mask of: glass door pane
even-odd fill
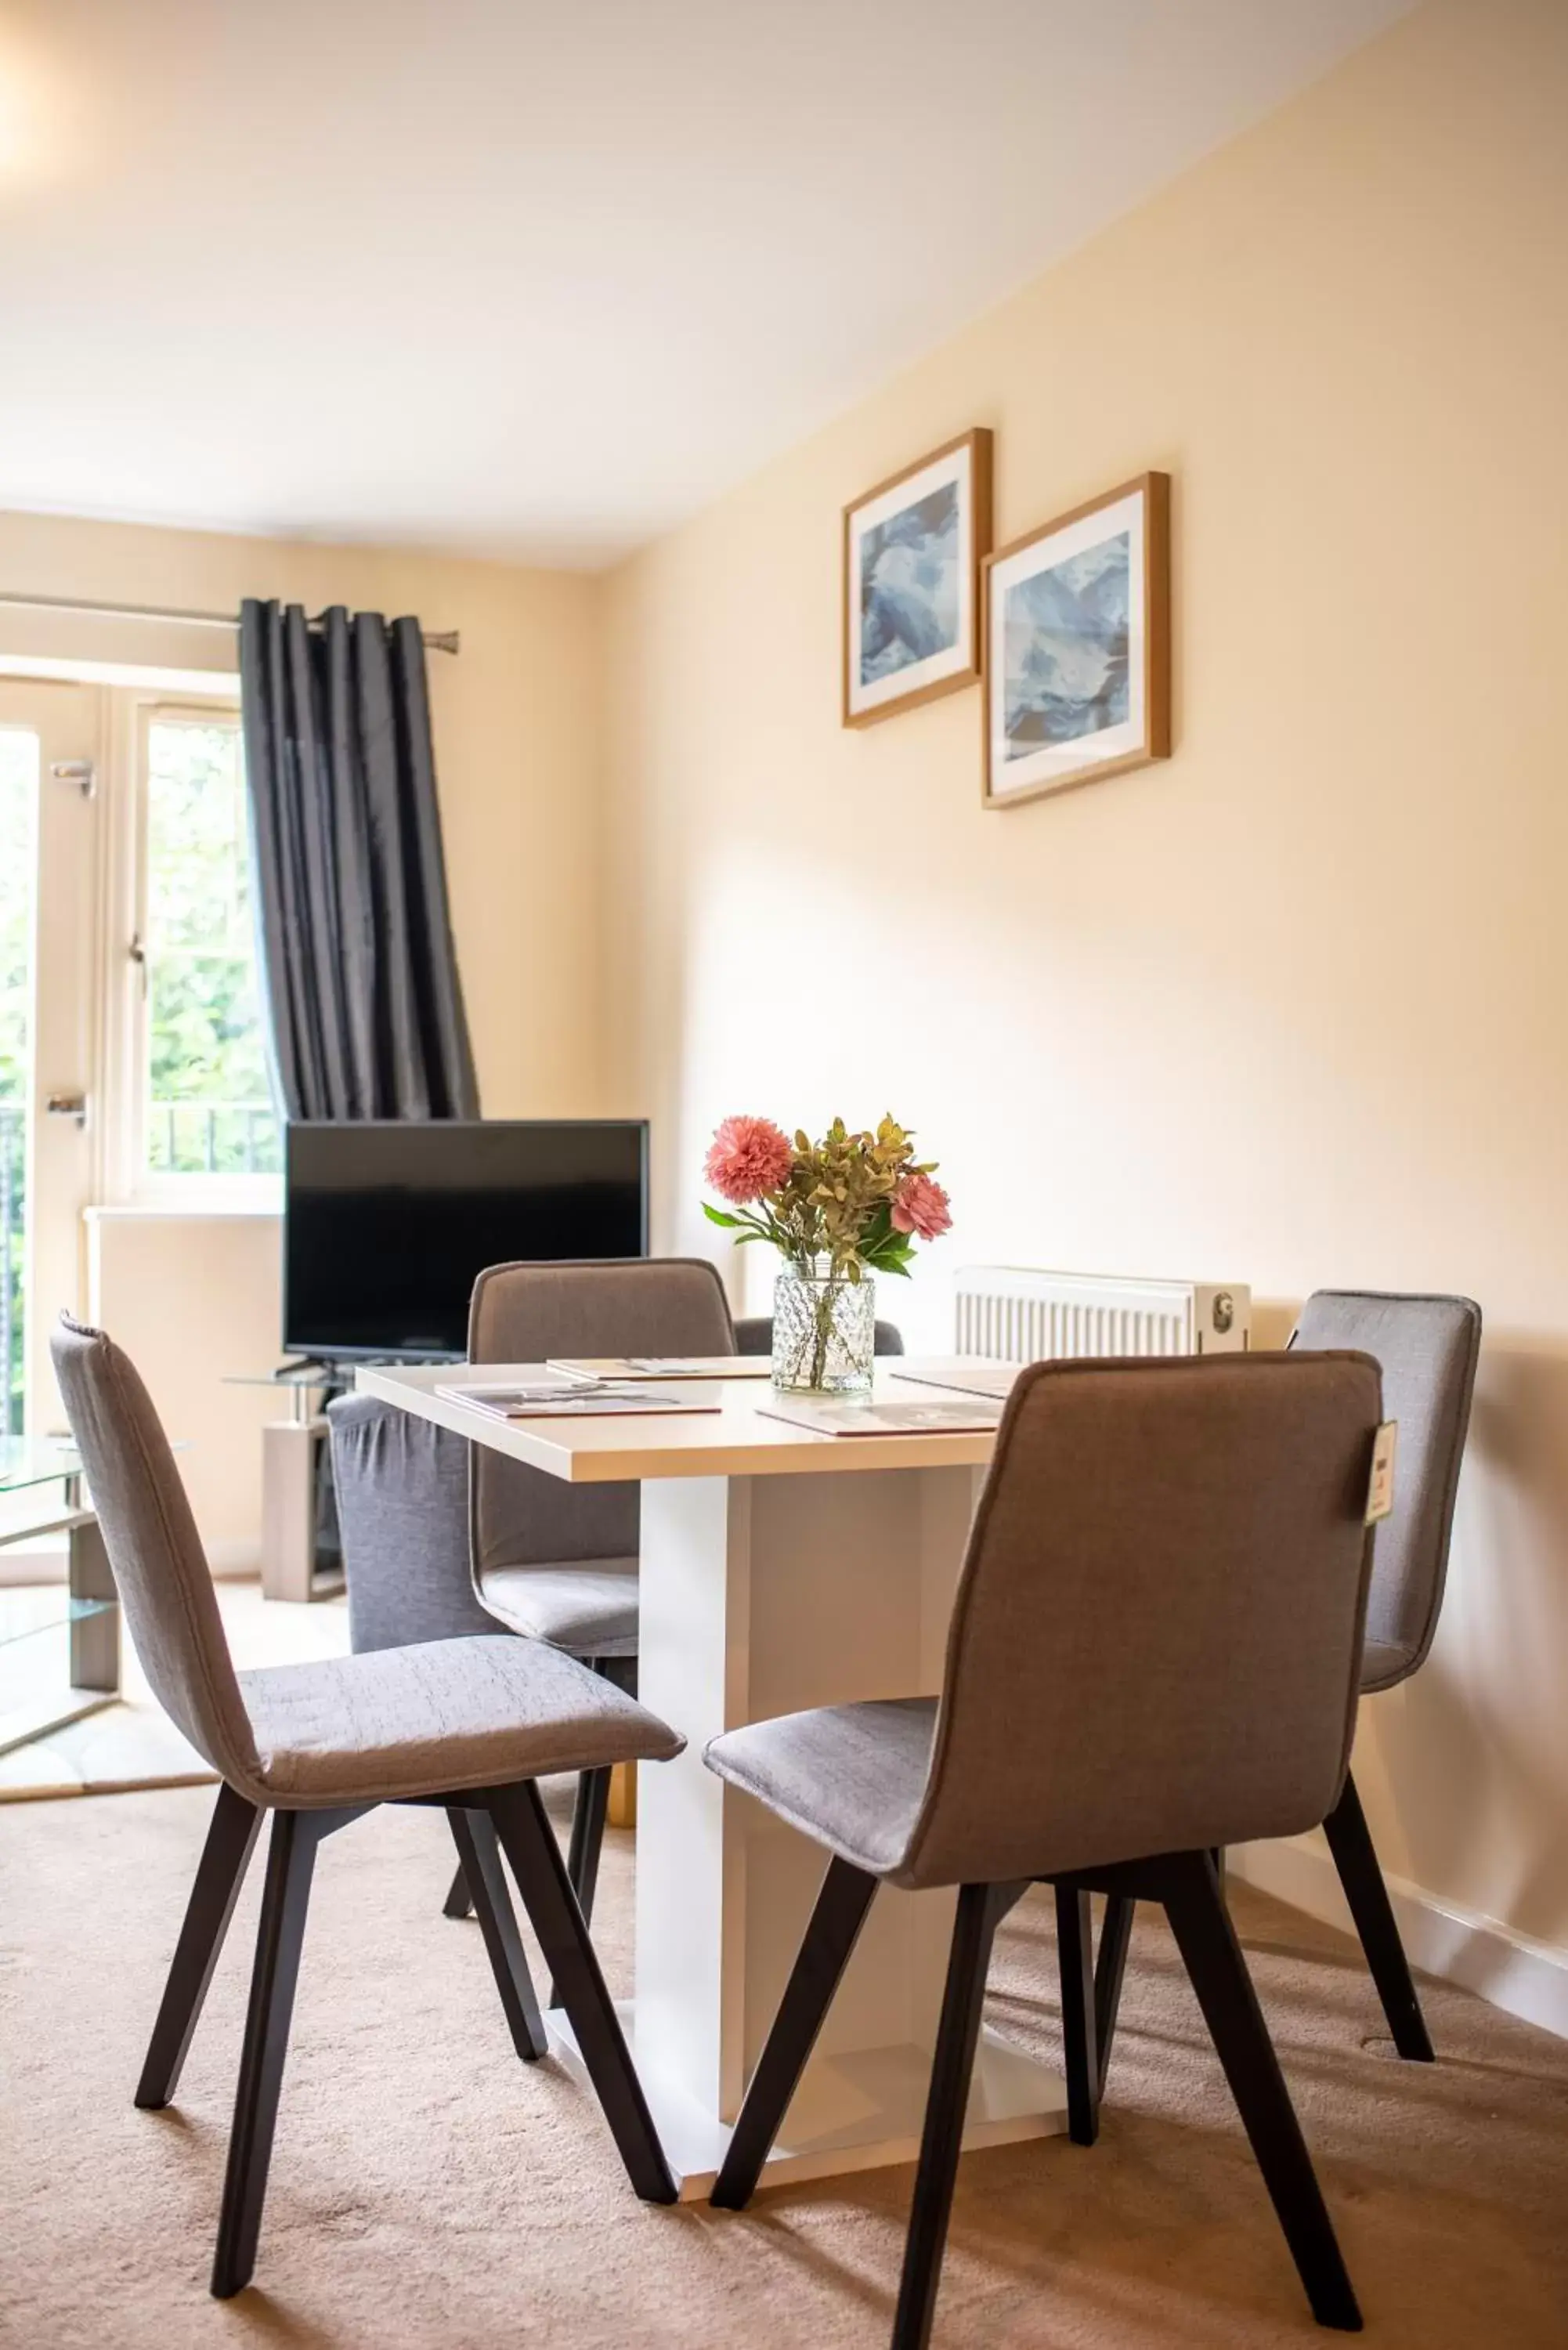
[[[95,688],[0,679],[0,1432],[39,1435],[64,1425],[48,1356],[48,1336],[59,1309],[82,1306],[83,1211],[92,1197],[97,1070],[92,984],[99,928],[97,786],[102,702]]]
[[[26,1129],[31,1083],[35,876],[36,869],[36,813],[41,760],[40,737],[29,728],[0,725],[0,1435],[19,1435],[23,1428],[26,1365]]]
[[[257,981],[239,717],[154,712],[146,734],[145,961],[147,1030],[144,1171],[159,1176],[247,1176],[275,1173],[282,1159],[269,1087]]]

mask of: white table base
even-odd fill
[[[639,1770],[635,2048],[639,2068],[684,2195],[706,2193],[789,1974],[828,1856],[704,1768],[701,1750],[722,1730],[805,1707],[933,1690],[940,1685],[952,1595],[981,1475],[971,1469],[919,1469],[860,1474],[649,1480],[642,1484],[639,1697],[683,1730],[690,1742],[677,1762]],[[909,2160],[917,2153],[953,1915],[952,1894],[879,1891],[763,2180],[803,2178]],[[977,2066],[966,2145],[991,2145],[1064,2130],[1066,2103],[1061,2077],[987,2033]]]
[[[931,2071],[931,2050],[905,2043],[815,2059],[764,2168],[758,2189],[917,2159]],[[1064,2133],[1068,2124],[1063,2079],[987,2028],[977,2052],[963,2140],[966,2150]],[[689,2091],[659,2070],[658,2055],[639,2043],[635,2002],[617,2005],[681,2201],[704,2201],[711,2192],[731,2136],[731,2125],[718,2120]],[[562,2010],[553,2008],[544,2016],[553,2052],[587,2085],[571,2028]]]

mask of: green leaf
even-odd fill
[[[887,1234],[874,1243],[863,1246],[861,1252],[862,1260],[872,1271],[908,1275],[915,1253],[911,1237],[890,1230]]]
[[[742,1218],[724,1211],[719,1210],[707,1201],[702,1201],[702,1211],[706,1217],[716,1225],[728,1228],[738,1228],[742,1222]]]

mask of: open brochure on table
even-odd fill
[[[549,1367],[574,1379],[602,1379],[715,1380],[769,1378],[772,1364],[768,1357],[676,1357],[672,1356],[602,1358],[548,1358]]]
[[[854,1402],[772,1395],[757,1405],[759,1414],[835,1437],[909,1434],[950,1434],[993,1431],[999,1423],[1002,1404],[980,1399],[964,1401]]]
[[[716,1412],[721,1408],[717,1400],[693,1396],[678,1397],[638,1388],[607,1385],[595,1381],[564,1379],[552,1383],[517,1383],[453,1382],[437,1385],[435,1394],[503,1419],[552,1419]]]
[[[923,1361],[919,1367],[893,1368],[890,1376],[902,1382],[986,1397],[1000,1402],[1006,1400],[1023,1367],[1017,1364],[971,1363],[961,1357]]]

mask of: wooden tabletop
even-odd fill
[[[493,1385],[535,1381],[553,1376],[542,1363],[433,1367],[359,1367],[357,1388],[573,1484],[665,1478],[875,1471],[885,1470],[984,1466],[994,1450],[994,1431],[832,1436],[768,1418],[757,1409],[772,1390],[758,1378],[701,1384],[720,1405],[718,1411],[649,1417],[503,1419],[434,1390],[470,1380]],[[963,1401],[961,1395],[895,1377],[894,1370],[937,1374],[958,1366],[950,1358],[879,1360],[876,1369],[875,1399],[880,1402]],[[698,1390],[694,1382],[639,1379],[636,1384],[689,1399]]]

